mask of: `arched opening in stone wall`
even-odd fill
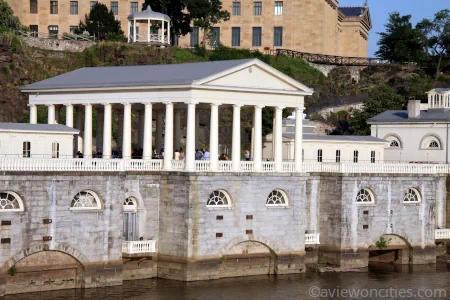
[[[67,289],[81,288],[84,268],[83,264],[70,255],[59,251],[39,251],[25,257],[16,262],[8,271],[6,285],[6,294],[10,294]]]
[[[381,236],[369,248],[369,263],[387,263],[403,265],[412,264],[412,247],[408,241],[404,238],[399,235],[393,234],[389,234]]]
[[[254,275],[268,275],[277,273],[278,261],[278,257],[274,250],[267,245],[261,242],[253,240],[247,240],[238,243],[229,248],[223,255],[221,259],[220,271],[221,277],[230,277]]]

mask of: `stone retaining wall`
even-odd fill
[[[48,50],[60,51],[81,52],[90,47],[96,44],[95,42],[87,41],[64,40],[54,39],[42,38],[24,37],[24,40],[27,45],[31,47],[35,47]]]

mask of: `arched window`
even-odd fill
[[[403,203],[420,203],[421,201],[421,196],[418,190],[414,188],[409,188],[407,192],[405,194],[403,199]]]
[[[437,135],[433,134],[429,134],[424,137],[423,138],[420,144],[420,148],[424,150],[439,150],[443,149],[442,146],[441,140]]]
[[[401,143],[400,137],[394,134],[388,134],[388,135],[384,137],[384,141],[385,140],[389,142],[389,147],[387,148],[396,148],[400,149],[403,148],[402,141]]]
[[[389,147],[394,148],[400,148],[400,146],[398,142],[399,141],[393,140],[392,140]]]
[[[227,192],[223,190],[217,190],[212,193],[211,193],[207,202],[207,207],[216,208],[230,208],[231,206],[231,200]]]
[[[374,195],[371,190],[367,189],[361,189],[358,193],[356,197],[356,203],[359,204],[375,204],[375,199]]]
[[[440,148],[439,143],[435,140],[433,140],[430,142],[428,147],[431,148]]]
[[[137,200],[133,197],[129,197],[127,198],[126,198],[123,204],[123,208],[128,211],[131,210],[137,210],[138,206],[137,204]]]
[[[85,190],[78,193],[77,194],[73,199],[71,203],[70,208],[72,210],[99,210],[103,207],[102,206],[101,202],[98,196],[95,192],[89,190]]]
[[[277,189],[274,189],[268,196],[266,202],[266,206],[288,206],[288,198],[285,192],[281,190]]]
[[[16,212],[23,211],[24,209],[23,201],[17,193],[10,191],[3,191],[5,192],[0,192],[0,212]]]

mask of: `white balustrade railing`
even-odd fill
[[[275,172],[275,163],[271,161],[269,162],[266,161],[262,162],[262,171],[265,172]]]
[[[283,162],[282,164],[283,172],[294,172],[295,168],[295,163],[293,162]]]
[[[231,172],[232,170],[232,161],[219,161],[219,171],[224,172]]]
[[[122,253],[129,254],[149,253],[153,253],[156,252],[156,241],[154,240],[146,240],[144,241],[127,241],[123,242],[122,249]]]
[[[183,160],[172,160],[172,170],[174,170],[181,171],[185,169],[185,161]]]
[[[161,159],[144,160],[142,159],[132,159],[130,160],[124,160],[124,170],[137,170],[148,171],[161,170],[163,165],[163,160]]]
[[[435,239],[450,239],[450,229],[436,229],[435,232]]]
[[[253,172],[254,170],[254,162],[252,161],[241,161],[240,166],[241,172]]]
[[[199,160],[195,161],[195,170],[200,172],[209,171],[210,169],[210,161],[204,160]]]
[[[320,233],[312,233],[308,234],[305,234],[305,245],[311,245],[320,244]]]

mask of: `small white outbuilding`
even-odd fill
[[[79,130],[60,124],[38,124],[16,123],[0,123],[0,158],[22,157],[43,158],[73,158],[74,154],[73,151],[74,135],[79,135]]]

